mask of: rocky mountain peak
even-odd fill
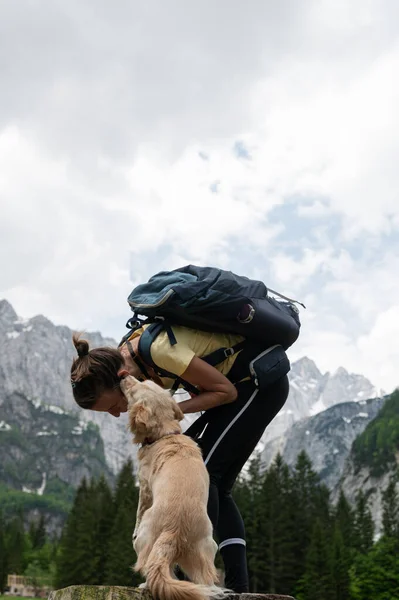
[[[14,322],[18,320],[18,316],[11,304],[5,299],[0,299],[0,329],[6,330],[7,329],[6,325],[11,326]]]
[[[322,374],[316,365],[314,361],[305,356],[292,364],[292,369],[291,373],[293,377],[296,375],[305,378],[312,378],[318,380],[322,378]]]
[[[34,400],[57,406],[73,412],[81,412],[72,398],[70,382],[70,367],[76,353],[72,343],[72,330],[66,326],[55,325],[45,317],[41,315],[25,320],[19,318],[10,303],[4,300],[0,304],[0,332],[1,342],[0,365],[0,407],[7,397],[16,392]],[[378,395],[373,385],[363,376],[350,374],[343,368],[337,370],[333,375],[321,373],[314,361],[307,357],[292,363],[292,368],[289,374],[290,384],[290,393],[286,404],[266,430],[262,442],[281,437],[294,422],[318,413],[337,403],[364,400]],[[122,460],[126,455],[126,447],[132,450],[125,422],[121,419],[114,419],[108,415],[98,414],[86,411],[80,418],[99,424],[104,442],[107,461],[114,471],[118,469]],[[84,332],[83,336],[89,340],[91,347],[104,346],[117,346],[115,340],[104,338],[99,332],[91,333]],[[125,333],[124,324],[121,324],[121,336]]]

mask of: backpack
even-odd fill
[[[295,304],[302,304],[267,288],[263,282],[247,278],[218,268],[188,265],[175,270],[159,272],[150,278],[148,282],[135,287],[128,297],[128,302],[134,314],[126,324],[130,331],[121,340],[119,347],[130,337],[135,330],[146,324],[150,324],[141,335],[139,345],[139,353],[145,363],[153,367],[158,375],[175,379],[174,391],[181,384],[188,392],[199,393],[195,387],[172,374],[156,366],[152,360],[150,351],[151,345],[160,332],[166,330],[171,346],[177,343],[170,325],[179,325],[204,331],[237,334],[243,336],[245,340],[231,348],[222,348],[202,358],[214,367],[227,357],[243,349],[248,342],[253,342],[266,350],[262,354],[266,357],[272,350],[278,361],[289,363],[284,351],[297,340],[300,330],[299,312]],[[279,301],[269,296],[269,292],[283,299]]]

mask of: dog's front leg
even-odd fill
[[[137,536],[139,526],[142,518],[145,512],[151,507],[153,499],[152,498],[152,494],[149,486],[147,482],[141,480],[140,482],[139,497],[138,508],[137,510],[135,528],[133,534],[133,544]]]

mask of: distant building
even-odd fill
[[[31,578],[26,577],[19,575],[13,574],[9,574],[7,580],[7,590],[5,594],[10,596],[31,597],[47,598],[48,595],[51,590],[50,586],[43,586],[35,585]]]

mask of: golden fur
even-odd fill
[[[133,543],[137,556],[135,570],[140,571],[146,579],[146,585],[154,598],[161,600],[204,600],[224,592],[216,586],[217,575],[214,563],[217,546],[212,536],[212,526],[207,513],[207,505],[209,490],[209,477],[199,448],[196,443],[187,436],[173,434],[182,432],[179,422],[183,419],[183,414],[170,394],[151,381],[140,382],[130,375],[122,381],[121,388],[129,403],[129,424],[134,437],[134,442],[143,444],[138,453],[140,493]],[[177,580],[172,573],[175,563],[189,576],[191,582]]]

